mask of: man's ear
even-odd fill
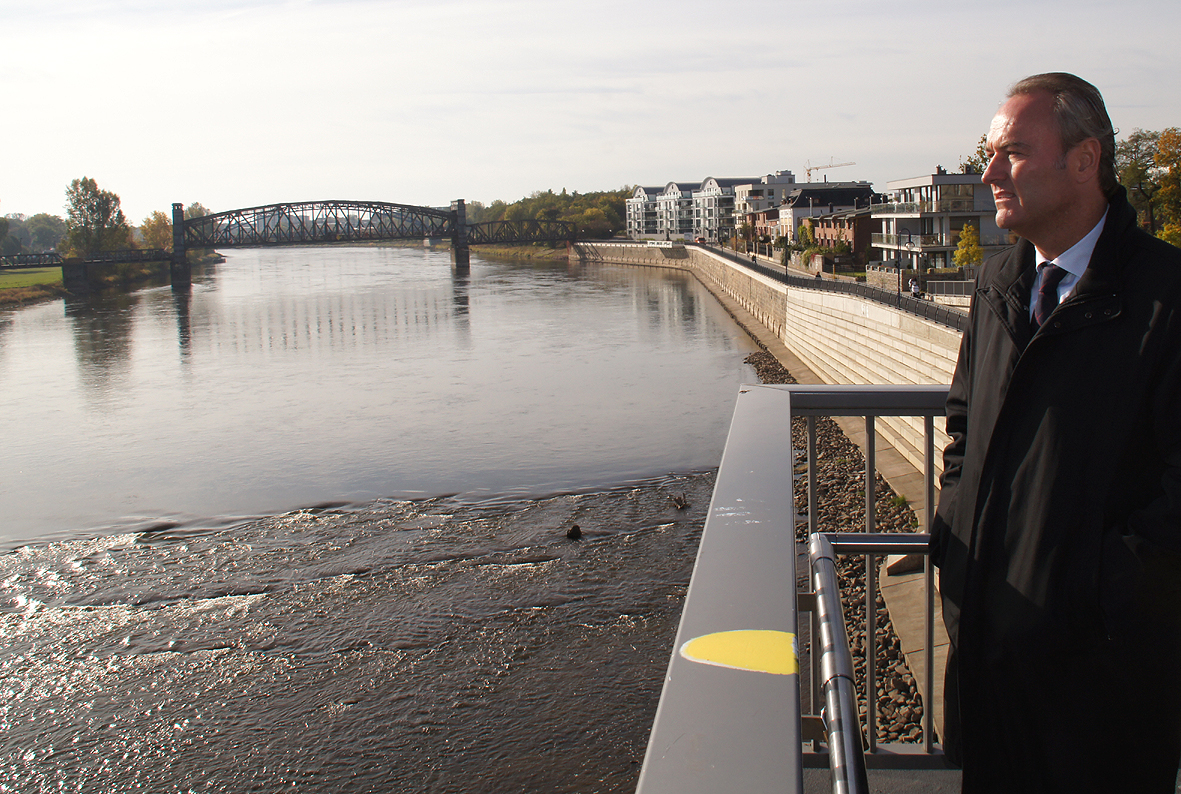
[[[1075,146],[1071,154],[1070,161],[1072,170],[1080,183],[1086,182],[1098,178],[1099,163],[1101,155],[1101,146],[1098,139],[1093,137],[1085,139]]]

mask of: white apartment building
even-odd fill
[[[625,200],[625,210],[628,236],[633,239],[639,239],[645,237],[655,237],[657,233],[657,216],[656,199],[663,188],[652,186],[637,186],[633,191],[631,197]]]
[[[736,227],[735,220],[751,210],[742,208],[764,208],[781,202],[796,184],[794,175],[789,171],[779,171],[762,177],[708,177],[701,182],[670,182],[662,188],[640,186],[635,188],[630,198],[625,201],[628,236],[632,238],[689,239],[701,238],[713,242],[729,239]]]

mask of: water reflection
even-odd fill
[[[64,313],[71,327],[76,360],[80,379],[92,398],[102,401],[111,399],[126,377],[132,343],[132,332],[141,293],[124,293],[105,291],[81,296],[69,296],[64,299]]]
[[[741,359],[754,347],[696,281],[680,271],[552,262],[497,262],[473,258],[469,273],[452,267],[447,254],[405,248],[233,250],[225,263],[195,273],[190,292],[155,287],[131,295],[99,294],[68,301],[55,317],[52,305],[0,313],[0,367],[0,433],[15,440],[0,466],[0,508],[8,518],[0,540],[48,533],[144,524],[145,520],[210,521],[209,517],[275,512],[315,502],[454,493],[549,493],[716,466],[738,383],[753,378]]]

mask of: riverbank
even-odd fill
[[[14,270],[10,272],[0,272],[0,306],[21,306],[65,297],[71,294],[62,284],[61,267]],[[154,283],[169,283],[169,263],[133,263],[107,266],[104,270],[91,271],[91,286],[97,290],[111,289],[129,290]],[[190,265],[197,266],[225,262],[225,257],[216,251],[210,250],[195,256],[190,255]]]

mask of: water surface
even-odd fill
[[[190,295],[161,288],[0,312],[0,544],[0,791],[307,792],[626,792],[634,789],[738,386],[755,377],[742,360],[753,346],[692,277],[670,270],[473,261],[470,274],[455,274],[446,255],[420,250],[330,248],[230,252],[225,263],[197,276]],[[565,537],[577,522],[582,540]]]

